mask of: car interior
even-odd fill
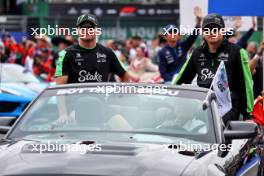
[[[67,108],[76,121],[76,125],[85,127],[89,127],[89,129],[111,129],[111,126],[116,126],[114,130],[118,130],[117,126],[110,123],[120,123],[120,126],[125,125],[122,129],[130,128],[135,129],[154,129],[165,121],[176,120],[178,110],[191,113],[184,113],[193,116],[184,118],[197,119],[202,121],[206,124],[208,124],[208,118],[202,108],[198,110],[189,106],[183,106],[177,107],[177,102],[175,102],[165,96],[163,100],[159,98],[143,98],[143,96],[127,95],[122,94],[118,95],[100,96],[92,94],[88,96],[78,96],[78,98],[69,95],[66,99]],[[57,106],[55,102],[47,99],[45,105],[40,108],[35,108],[36,110],[27,113],[30,117],[27,121],[27,126],[32,130],[42,129],[42,126],[46,126],[57,120],[59,116]]]

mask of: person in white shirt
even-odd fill
[[[158,66],[152,63],[152,62],[149,58],[145,57],[144,52],[144,48],[140,47],[137,47],[136,50],[136,58],[133,60],[132,60],[128,70],[130,73],[136,77],[140,78],[139,82],[147,82],[153,78],[159,75],[158,68]]]

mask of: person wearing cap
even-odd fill
[[[252,112],[253,104],[253,92],[252,75],[251,75],[248,63],[248,55],[246,51],[238,45],[230,43],[225,37],[225,33],[221,30],[225,28],[224,20],[220,15],[216,14],[208,14],[204,19],[202,26],[203,33],[204,43],[203,45],[195,49],[190,57],[186,62],[177,77],[173,80],[172,84],[190,84],[196,75],[197,73],[197,82],[198,86],[202,87],[209,88],[211,84],[221,61],[225,61],[224,62],[226,69],[228,80],[229,86],[231,93],[232,108],[227,114],[223,116],[223,122],[226,123],[230,120],[235,120],[239,119],[240,113],[246,119],[250,118],[250,113]]]
[[[185,62],[188,51],[192,46],[197,38],[198,34],[193,34],[189,36],[186,40],[182,41],[180,41],[181,37],[179,33],[175,32],[175,34],[172,33],[177,29],[175,25],[170,24],[164,27],[164,37],[166,38],[167,42],[167,43],[163,48],[159,50],[158,55],[158,59],[157,57],[159,68],[160,74],[164,81],[167,82],[171,82],[173,78],[174,75],[178,73]],[[194,28],[200,28],[201,23],[202,19],[202,13],[200,8],[199,7],[195,7],[194,9],[194,13],[196,17],[196,27]]]
[[[98,22],[95,16],[88,14],[84,14],[79,16],[77,20],[76,26],[78,29],[79,41],[78,45],[73,45],[63,50],[59,53],[59,57],[57,63],[55,75],[56,79],[56,84],[82,83],[97,82],[109,82],[112,74],[118,75],[121,79],[121,81],[130,81],[132,77],[128,73],[123,66],[112,50],[103,46],[96,41],[96,36],[100,34],[100,30]],[[59,97],[57,100],[58,104],[59,118],[54,122],[55,126],[59,124],[72,121],[73,117],[71,115],[71,110],[69,106],[67,109],[65,97]]]
[[[129,75],[116,56],[112,50],[103,46],[96,41],[96,36],[100,34],[101,31],[99,27],[98,22],[95,16],[89,14],[85,14],[78,17],[76,25],[78,29],[79,41],[78,45],[73,45],[67,48],[59,53],[59,58],[57,62],[56,70],[55,75],[57,84],[77,83],[96,82],[108,82],[111,74],[115,74],[119,76],[122,81],[129,81],[130,77]]]

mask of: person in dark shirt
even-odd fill
[[[163,48],[159,50],[158,55],[158,61],[159,69],[161,76],[165,82],[169,82],[172,81],[174,75],[178,73],[183,65],[185,63],[188,50],[191,48],[195,41],[198,35],[197,33],[190,35],[186,40],[182,41],[180,41],[180,37],[179,33],[178,33],[174,35],[172,34],[175,30],[176,28],[177,27],[171,24],[166,26],[164,29],[166,31],[165,36],[167,43]],[[195,6],[194,13],[196,17],[196,27],[194,28],[200,28],[201,23],[202,19],[202,13],[200,8]]]
[[[233,43],[238,45],[243,48],[247,50],[249,54],[249,58],[251,59],[256,53],[257,46],[256,46],[254,42],[252,42],[248,44],[248,41],[253,34],[254,34],[256,26],[256,21],[255,17],[252,17],[252,27],[246,32],[238,39],[239,32],[237,31],[241,26],[241,19],[237,19],[235,23],[236,23],[234,28],[233,31],[232,35],[227,35],[226,37],[230,43]]]
[[[223,116],[223,121],[226,125],[226,123],[231,120],[238,120],[241,113],[244,119],[249,119],[252,111],[253,105],[253,85],[252,76],[248,64],[248,55],[246,51],[237,45],[231,43],[226,40],[225,34],[221,33],[221,29],[225,28],[225,24],[223,18],[218,14],[208,14],[204,19],[202,27],[204,31],[209,30],[211,31],[209,35],[204,33],[203,37],[205,41],[201,47],[196,48],[193,52],[191,56],[186,62],[182,69],[176,78],[171,82],[174,84],[190,84],[196,75],[197,73],[197,83],[199,87],[210,88],[215,75],[221,61],[223,61],[225,65],[227,74],[228,82],[231,94],[232,109]],[[212,30],[216,28],[218,32],[214,34]]]
[[[56,79],[56,84],[82,83],[97,82],[108,82],[112,74],[118,75],[121,79],[121,81],[130,81],[131,77],[122,65],[112,50],[96,42],[96,36],[100,35],[101,31],[99,27],[98,22],[95,16],[88,14],[84,14],[78,17],[76,26],[78,29],[79,41],[78,45],[73,45],[63,50],[59,53],[59,57],[57,63],[55,75]],[[66,101],[71,101],[66,99],[67,98],[62,96],[57,98],[59,117],[54,123],[54,127],[60,124],[71,122],[74,119],[71,115],[71,107],[66,107]]]
[[[57,84],[75,83],[96,82],[108,82],[111,74],[115,74],[119,76],[122,81],[130,81],[130,76],[116,56],[112,50],[96,42],[96,35],[100,34],[100,30],[97,19],[92,15],[88,14],[84,14],[79,17],[77,21],[76,27],[78,28],[79,36],[79,45],[73,45],[63,50],[59,54],[59,58],[57,63],[55,75]]]

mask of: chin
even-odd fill
[[[172,40],[168,40],[168,42],[172,43],[176,43],[175,44],[179,41],[175,39]]]
[[[84,42],[90,42],[96,39],[97,38],[80,38],[80,40],[82,40]]]
[[[216,44],[220,42],[221,42],[221,40],[212,38],[206,41],[211,44]]]

